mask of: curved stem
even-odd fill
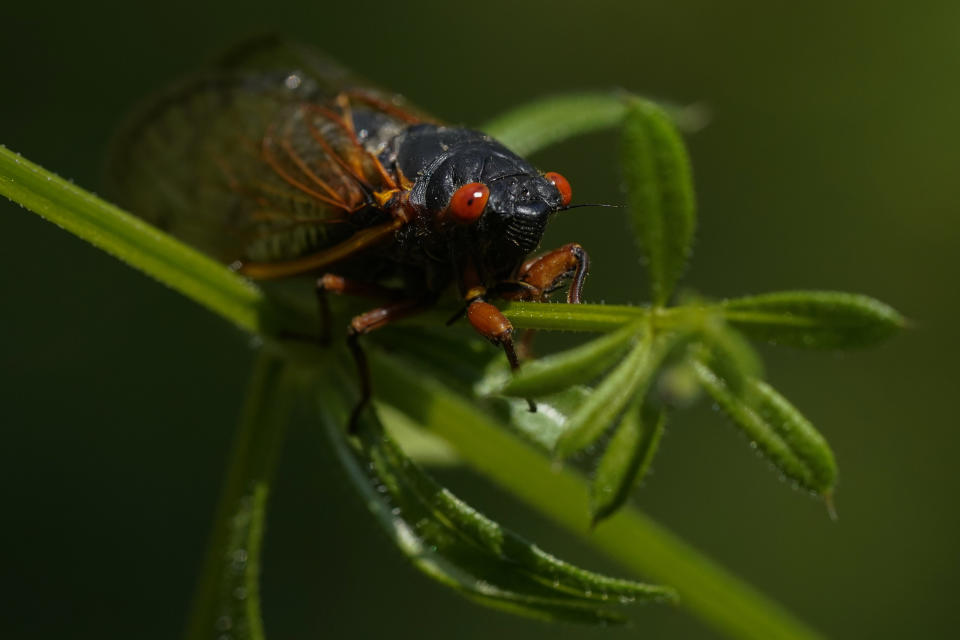
[[[205,560],[199,577],[186,636],[187,640],[203,640],[225,634],[237,639],[264,640],[259,597],[259,563],[270,483],[284,436],[296,384],[289,366],[283,358],[263,350],[259,356],[247,388],[246,399],[217,510]]]

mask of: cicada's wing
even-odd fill
[[[261,40],[241,46],[224,56],[217,65],[164,94],[140,111],[119,134],[109,165],[110,190],[123,207],[164,230],[226,263],[238,259],[266,262],[292,259],[342,242],[372,220],[366,208],[374,192],[383,188],[383,174],[353,127],[353,115],[358,109],[372,115],[379,128],[398,128],[418,118],[395,97],[370,88],[309,47],[284,44],[274,40]]]

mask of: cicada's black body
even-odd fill
[[[409,127],[392,141],[393,149],[380,157],[387,166],[395,166],[399,174],[415,177],[408,197],[411,205],[428,213],[400,232],[399,248],[411,247],[410,257],[420,252],[428,261],[459,266],[466,260],[474,260],[487,283],[497,283],[510,278],[529,253],[538,248],[549,216],[563,206],[563,200],[557,188],[527,162],[488,136],[471,130],[423,124]],[[472,224],[449,224],[441,234],[434,231],[436,220],[447,208],[457,189],[469,183],[484,184],[490,189],[485,212]]]
[[[453,284],[464,301],[468,320],[482,335],[503,346],[515,367],[511,324],[485,299],[495,296],[521,300],[542,300],[566,278],[574,278],[568,299],[576,303],[587,266],[586,255],[578,245],[568,245],[533,260],[527,257],[538,247],[549,217],[569,204],[571,193],[567,180],[555,173],[542,174],[525,160],[482,132],[445,126],[405,104],[399,97],[369,88],[309,48],[264,39],[237,49],[213,68],[167,93],[132,121],[124,131],[111,165],[112,186],[124,205],[151,222],[258,280],[315,273],[320,290],[384,296],[390,303],[352,320],[350,335],[362,334],[427,305]],[[402,279],[403,293],[385,290],[384,282]]]

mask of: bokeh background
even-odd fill
[[[487,2],[188,2],[6,3],[0,13],[0,142],[87,188],[98,189],[106,144],[116,124],[136,101],[246,35],[272,29],[320,46],[347,65],[452,122],[476,123],[531,98],[565,90],[622,87],[678,102],[704,102],[714,115],[709,127],[689,138],[700,207],[698,238],[687,284],[716,297],[788,288],[827,288],[863,292],[888,301],[912,319],[913,329],[878,349],[842,354],[767,350],[769,378],[820,427],[834,447],[840,465],[839,522],[830,522],[819,503],[790,489],[705,405],[674,420],[640,502],[655,518],[834,638],[951,637],[960,624],[957,492],[957,269],[954,259],[960,237],[960,4],[953,2],[782,3],[681,1]],[[5,200],[0,203],[0,505],[0,633],[6,638],[175,638],[182,628],[253,354],[247,337],[200,308]],[[530,638],[713,638],[716,634],[677,608],[639,607],[631,629],[554,628],[475,606],[422,577],[395,552],[361,505],[311,424],[293,429],[276,484],[265,551],[265,614],[269,637]],[[588,300],[642,301],[642,276],[622,211],[582,210],[554,222],[545,245],[579,240],[594,256]],[[578,200],[619,201],[615,135],[573,140],[534,160],[571,178]],[[549,549],[603,571],[618,568],[464,471],[449,471],[443,480]]]

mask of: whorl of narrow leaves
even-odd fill
[[[621,161],[631,216],[640,248],[646,260],[653,301],[656,305],[664,305],[669,299],[688,259],[695,227],[695,207],[689,162],[682,140],[668,118],[658,106],[641,99],[633,99],[624,118]]]
[[[723,314],[730,323],[754,338],[780,344],[805,348],[845,348],[872,345],[889,337],[904,327],[906,322],[897,311],[883,303],[864,295],[825,291],[786,291],[727,300],[722,303]]]

